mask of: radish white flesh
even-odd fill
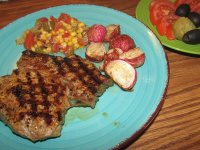
[[[115,82],[123,89],[125,90],[129,90],[132,89],[136,82],[137,77],[137,73],[135,68],[128,63],[122,60],[112,60],[114,61],[110,61],[105,67],[105,71],[113,80]]]
[[[135,48],[130,50],[126,52],[125,52],[119,56],[119,58],[131,64],[132,66],[137,67],[141,66],[144,62],[145,60],[145,55],[143,51],[142,52],[139,48]]]
[[[107,41],[109,41],[114,37],[120,34],[120,25],[111,24],[107,26],[106,25],[106,30],[107,30],[105,38],[105,41],[109,42]]]
[[[106,52],[106,50],[103,43],[99,42],[97,43],[93,42],[92,41],[88,47],[87,46],[86,53],[86,58],[90,60],[90,61],[99,62],[103,60],[104,58],[104,56]]]

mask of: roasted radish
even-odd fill
[[[105,71],[107,75],[108,74],[113,80],[115,82],[123,89],[126,90],[131,90],[135,84],[136,83],[137,75],[136,69],[131,65],[125,61],[121,60],[112,60],[114,61],[110,61],[105,67]]]
[[[89,28],[87,34],[89,42],[103,42],[105,38],[106,32],[107,32],[105,27],[103,25],[97,24],[95,24]]]
[[[120,25],[111,24],[107,26],[106,25],[106,29],[107,33],[106,31],[105,41],[108,42],[113,38],[118,35],[120,34]]]
[[[127,62],[133,66],[134,68],[135,66],[135,68],[140,66],[143,65],[143,64],[145,60],[145,55],[143,51],[141,50],[139,49],[141,48],[136,48],[132,49],[126,52],[122,53],[119,57],[121,59]]]
[[[114,48],[116,49],[112,49],[108,50],[104,57],[104,61],[102,65],[100,67],[101,70],[103,70],[106,64],[107,65],[110,61],[114,60],[119,59],[119,56],[124,52],[119,48]]]
[[[109,49],[118,48],[122,49],[123,51],[124,52],[125,52],[133,48],[135,48],[135,43],[133,39],[129,36],[125,34],[121,34],[123,35],[118,35],[110,40],[109,45]]]
[[[106,52],[106,50],[103,43],[99,42],[100,43],[91,42],[87,48],[86,50],[86,54],[85,54],[87,59],[94,62],[101,62],[104,58],[104,56]]]

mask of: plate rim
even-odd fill
[[[153,121],[157,116],[162,107],[163,106],[166,95],[167,89],[168,89],[169,79],[169,64],[168,60],[167,55],[159,38],[153,33],[153,31],[142,22],[138,19],[122,11],[112,8],[104,6],[91,4],[70,4],[68,5],[60,5],[46,8],[35,11],[20,17],[16,19],[11,22],[10,22],[1,28],[0,30],[4,30],[7,26],[12,26],[12,23],[16,22],[16,21],[21,19],[22,18],[30,15],[35,13],[39,11],[44,11],[53,8],[57,7],[72,6],[93,6],[114,11],[120,13],[121,13],[124,15],[126,15],[138,21],[142,24],[151,32],[155,35],[155,38],[160,42],[158,43],[162,46],[162,50],[164,54],[167,63],[166,67],[167,68],[166,72],[167,72],[165,87],[164,85],[165,89],[163,91],[162,95],[158,104],[156,108],[148,119],[143,125],[144,126],[139,127],[139,130],[134,133],[128,138],[123,141],[120,142],[122,143],[119,143],[114,147],[110,149],[120,149],[128,146],[133,142],[149,127]]]

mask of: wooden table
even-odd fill
[[[168,57],[169,63],[170,73],[170,77],[168,89],[165,101],[161,111],[160,112],[157,117],[148,129],[137,139],[127,147],[128,150],[133,149],[139,150],[170,149],[179,150],[192,149],[196,150],[200,148],[200,60],[199,56],[193,56],[182,53],[179,53],[171,49],[164,47],[166,53]],[[80,3],[89,4],[93,4],[100,5],[116,9],[126,13],[134,17],[135,15],[135,9],[139,0],[81,0],[48,0],[50,1],[42,0],[11,0],[7,2],[0,2],[0,28],[1,28],[18,18],[41,9],[59,5],[74,4]]]

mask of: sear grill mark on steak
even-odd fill
[[[20,114],[20,119],[23,120],[25,115],[29,115],[35,118],[36,117],[43,117],[46,122],[46,123],[50,124],[52,120],[51,121],[52,116],[46,114],[49,114],[48,109],[49,111],[50,103],[48,100],[48,96],[50,93],[47,87],[49,87],[45,84],[44,79],[40,73],[38,72],[36,72],[36,76],[34,78],[34,76],[32,77],[30,72],[27,72],[26,75],[26,81],[28,82],[24,82],[18,85],[11,88],[12,93],[16,96],[16,100],[18,101],[20,105],[18,106],[23,107],[27,104],[30,105],[31,105],[31,110],[25,113],[24,112]],[[42,106],[43,107],[48,111],[44,113],[41,112],[38,112],[38,105]],[[62,93],[55,93],[56,95],[56,100],[58,100],[61,96],[65,95]],[[35,96],[36,95],[40,95],[43,101],[38,101]],[[34,84],[32,80],[33,79],[37,79],[38,81],[38,83]],[[39,87],[41,88],[40,92],[36,92],[36,88]],[[57,87],[57,86],[52,90],[56,91]],[[28,85],[28,89],[24,88]],[[58,118],[58,121],[60,121],[60,118]],[[54,80],[52,79],[53,82],[54,84]],[[25,94],[27,98],[25,98]],[[52,95],[52,92],[51,93]]]
[[[106,76],[102,75],[100,71],[90,62],[87,60],[83,59],[77,55],[73,55],[67,58],[63,58],[63,57],[37,53],[27,50],[25,50],[17,64],[18,69],[14,70],[11,75],[0,77],[0,119],[12,129],[15,133],[31,140],[36,141],[59,136],[64,122],[64,117],[67,110],[72,107],[77,106],[85,106],[94,107],[98,98],[108,87],[113,85],[113,81]]]
[[[81,103],[78,103],[78,106],[83,106],[83,105],[87,106],[94,107],[95,103],[100,95],[105,91],[108,87],[113,85],[113,81],[109,78],[106,76],[102,75],[100,71],[89,61],[80,57],[80,56],[76,55],[72,55],[67,58],[67,57],[54,56],[32,52],[32,51],[27,50],[23,52],[22,56],[18,62],[17,64],[19,69],[20,68],[24,68],[32,70],[36,70],[40,72],[42,72],[48,75],[51,74],[57,75],[67,84],[70,91],[69,98],[74,100],[81,101]]]

